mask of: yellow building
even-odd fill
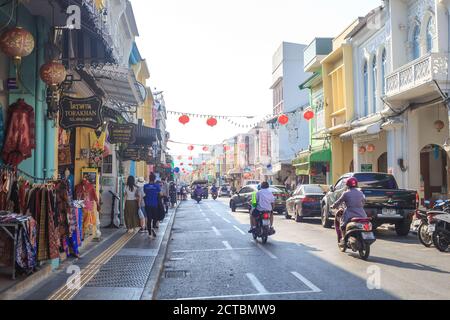
[[[353,70],[352,46],[345,43],[345,38],[355,27],[360,20],[356,20],[338,36],[333,41],[333,51],[325,58],[321,62],[323,69],[323,77],[325,121],[326,133],[330,136],[332,155],[331,167],[332,181],[334,184],[340,176],[348,172],[353,172],[353,145],[352,141],[342,141],[339,136],[350,129],[350,123],[354,114]]]

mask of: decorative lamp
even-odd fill
[[[44,81],[50,88],[55,89],[65,80],[67,73],[65,68],[63,64],[60,63],[55,60],[52,61],[47,63],[41,66],[40,71],[40,76],[43,82]]]
[[[286,125],[289,121],[289,117],[287,115],[283,114],[284,115],[280,115],[278,118],[278,123],[282,125]]]
[[[303,115],[306,120],[309,121],[314,118],[314,112],[312,110],[308,110],[303,114],[305,115]]]
[[[434,126],[437,131],[440,132],[445,126],[444,122],[442,120],[438,120],[434,122]]]
[[[21,59],[31,54],[35,46],[35,42],[32,34],[28,31],[20,27],[15,27],[4,32],[0,37],[0,48],[4,54],[12,58],[16,64],[20,63]]]
[[[367,151],[370,153],[374,152],[376,148],[375,147],[373,144],[369,144],[367,147]]]
[[[215,117],[211,117],[207,119],[207,124],[208,126],[213,127],[217,125],[217,119],[213,118]]]
[[[188,145],[188,150],[191,151],[195,150],[194,149],[194,146],[190,145],[189,147]]]
[[[358,151],[360,155],[361,154],[365,154],[367,150],[366,151],[366,147],[362,146],[361,146]]]
[[[210,149],[206,146],[205,146],[201,149],[206,152]]]
[[[179,122],[184,125],[188,123],[190,120],[189,116],[185,115],[183,115],[179,117]]]

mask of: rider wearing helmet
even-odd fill
[[[364,209],[365,200],[365,196],[362,191],[358,190],[358,180],[354,177],[350,177],[346,182],[348,190],[344,192],[340,198],[332,205],[332,208],[335,209],[345,202],[346,207],[341,222],[341,229],[344,229],[348,222],[355,218],[367,218],[367,215]]]

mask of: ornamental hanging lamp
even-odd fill
[[[280,115],[278,118],[278,123],[281,125],[286,125],[289,121],[289,117],[287,115],[283,114],[284,115]]]
[[[194,149],[194,147],[195,146],[192,145],[188,146],[188,150],[191,151],[195,150]]]
[[[313,119],[314,117],[314,112],[312,110],[308,110],[303,114],[305,115],[303,115],[306,120],[309,121]]]
[[[179,117],[179,122],[184,125],[186,125],[190,120],[189,116],[185,115],[183,115]]]
[[[212,117],[208,118],[206,123],[207,123],[208,126],[213,127],[217,125],[217,119],[213,118],[215,117]]]

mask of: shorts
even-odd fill
[[[255,207],[252,211],[251,215],[255,218],[258,218],[260,214],[260,210],[259,212]]]

